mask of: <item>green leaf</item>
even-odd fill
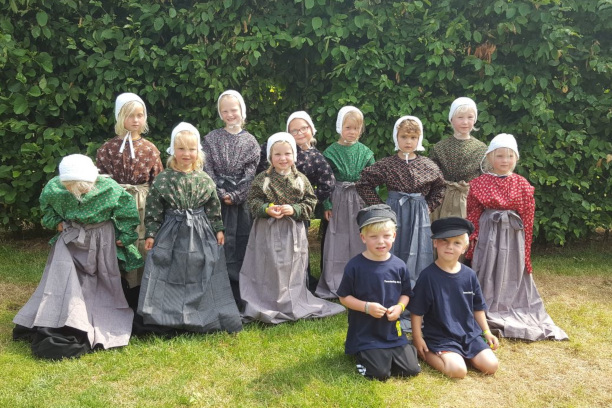
[[[318,30],[322,25],[322,19],[319,17],[314,17],[312,20],[312,26],[314,30]]]
[[[475,42],[480,43],[482,40],[482,36],[480,32],[478,31],[474,31],[472,34],[473,38]]]
[[[39,11],[38,13],[37,11],[36,17],[37,23],[42,27],[46,25],[48,21],[48,16],[46,12],[44,11]]]
[[[223,3],[223,4],[226,9],[231,7],[232,3],[232,0],[224,0]]]
[[[170,8],[169,11],[169,17],[171,18],[175,18],[177,15],[177,13],[175,9],[174,8]]]
[[[306,9],[312,9],[314,6],[314,0],[305,0],[304,4]]]
[[[363,28],[363,27],[365,23],[365,16],[364,16],[360,14],[360,15],[355,16],[354,21],[355,25],[359,28]]]
[[[27,101],[24,96],[17,94],[13,103],[13,109],[14,113],[18,115],[23,113],[28,109],[28,105]]]
[[[164,25],[164,21],[162,17],[157,17],[154,21],[154,28],[156,31],[160,31],[163,27]]]

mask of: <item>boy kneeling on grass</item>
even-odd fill
[[[418,361],[416,350],[408,341],[400,326],[399,317],[406,307],[412,294],[409,275],[405,262],[390,253],[396,234],[396,216],[389,206],[382,203],[359,210],[357,217],[361,238],[366,247],[365,251],[354,257],[347,263],[342,280],[337,292],[341,303],[348,308],[348,328],[345,346],[345,353],[355,355],[358,372],[369,379],[385,380],[391,376],[415,376],[421,371]]]
[[[413,343],[420,357],[437,370],[452,378],[464,378],[467,373],[466,359],[470,362],[474,368],[486,374],[494,374],[498,368],[498,361],[492,350],[496,350],[499,345],[498,339],[490,333],[485,314],[486,306],[477,277],[474,271],[458,261],[468,248],[468,237],[474,230],[473,224],[468,220],[457,217],[449,217],[434,221],[431,225],[433,242],[438,254],[437,260],[421,272],[414,288],[414,293],[409,306],[411,317]]]

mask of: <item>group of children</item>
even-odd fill
[[[477,117],[477,106],[470,98],[455,99],[448,115],[455,134],[433,146],[428,158],[417,153],[423,150],[423,125],[416,116],[401,116],[392,131],[396,154],[376,162],[372,151],[359,141],[364,131],[364,114],[353,105],[340,108],[336,125],[338,140],[322,153],[314,147],[316,130],[311,117],[304,111],[295,112],[287,119],[286,132],[275,133],[260,148],[254,136],[244,130],[247,109],[240,93],[230,90],[221,93],[216,106],[225,126],[202,137],[193,125],[182,122],[173,129],[165,170],[156,147],[141,136],[147,131],[147,111],[143,99],[132,93],[121,94],[115,103],[116,135],[98,150],[97,167],[84,155],[66,156],[59,165],[59,176],[51,180],[40,195],[44,226],[58,230],[39,288],[15,318],[14,337],[30,340],[35,355],[50,358],[74,357],[94,349],[127,345],[130,334],[222,331],[238,332],[246,321],[273,323],[335,315],[349,308],[346,353],[356,355],[358,372],[369,378],[415,375],[420,371],[417,355],[451,378],[466,376],[465,358],[484,373],[495,373],[498,363],[491,350],[499,345],[490,328],[504,336],[531,340],[568,338],[546,313],[531,277],[530,248],[534,213],[533,187],[513,170],[519,156],[514,137],[504,134],[496,136],[489,147],[471,136]],[[322,274],[318,282],[310,275],[307,233],[310,218],[322,219]],[[376,188],[386,186],[388,193],[385,206]],[[475,271],[460,263],[465,253]],[[404,333],[411,325],[413,346]]]

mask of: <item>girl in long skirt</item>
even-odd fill
[[[556,326],[545,310],[543,303],[532,278],[531,249],[535,208],[534,189],[525,178],[513,172],[519,156],[516,140],[510,134],[499,134],[491,142],[484,158],[492,168],[492,172],[480,176],[472,181],[467,199],[467,217],[476,227],[470,238],[470,247],[466,255],[466,259],[472,259],[472,268],[477,274],[488,308],[486,316],[491,329],[497,329],[503,337],[519,338],[532,341],[547,339],[563,340],[568,338],[563,330]]]
[[[453,135],[436,143],[430,150],[429,156],[439,167],[446,182],[446,190],[442,204],[431,213],[431,220],[452,216],[466,218],[466,201],[469,188],[469,182],[482,174],[480,166],[481,160],[487,148],[486,144],[471,135],[474,130],[478,115],[478,110],[476,104],[472,99],[465,97],[459,97],[452,102],[449,112],[448,119],[453,129]]]
[[[308,180],[303,174],[299,173],[294,165],[297,151],[295,141],[290,134],[281,132],[270,137],[267,144],[267,157],[271,165],[268,170],[256,176],[249,193],[248,201],[252,214],[255,219],[249,238],[246,254],[240,274],[240,293],[245,304],[244,317],[245,321],[257,320],[274,324],[306,318],[324,317],[340,313],[345,309],[341,306],[315,297],[308,291],[306,284],[306,273],[308,261],[308,245],[304,220],[308,220],[313,213],[317,199]]]
[[[445,183],[441,172],[436,164],[428,158],[418,155],[416,151],[422,151],[423,128],[420,120],[413,116],[404,116],[397,120],[393,129],[393,138],[397,154],[383,159],[364,169],[361,174],[361,179],[356,184],[356,189],[365,202],[366,206],[383,203],[375,189],[378,185],[386,185],[389,192],[387,203],[397,215],[397,236],[391,252],[406,262],[410,276],[412,287],[423,269],[433,262],[433,250],[431,235],[429,213],[439,206],[443,199],[445,188]]]
[[[324,213],[329,223],[325,236],[325,242],[323,247],[322,272],[315,294],[323,298],[337,298],[336,292],[342,279],[347,262],[352,258],[365,250],[356,221],[357,214],[363,206],[363,201],[358,194],[354,186],[364,168],[375,163],[373,151],[358,141],[364,130],[364,120],[362,112],[354,106],[346,106],[339,110],[336,126],[336,130],[339,136],[338,141],[325,150],[323,154],[327,159],[332,167],[336,181],[335,187],[330,200],[333,208]]]
[[[231,291],[223,250],[224,236],[219,201],[213,181],[202,169],[203,159],[200,144],[200,135],[196,128],[187,123],[179,123],[172,132],[171,145],[167,152],[171,155],[167,168],[158,175],[153,184],[147,200],[147,209],[145,218],[146,230],[146,248],[150,251],[146,261],[139,300],[138,311],[145,325],[142,331],[157,331],[158,327],[204,333],[218,331],[236,332],[242,329],[240,316]]]
[[[246,117],[246,108],[243,98],[237,91],[227,90],[218,97],[218,112],[225,124],[224,128],[213,130],[203,138],[203,150],[206,158],[204,169],[216,184],[217,194],[221,202],[221,210],[225,232],[225,242],[224,247],[227,267],[233,294],[240,308],[240,300],[238,279],[244,256],[252,223],[252,219],[246,203],[247,195],[255,175],[260,156],[260,150],[255,137],[243,128]]]
[[[142,266],[142,258],[133,244],[138,237],[136,229],[139,223],[139,217],[133,198],[113,180],[107,177],[98,176],[98,170],[88,156],[74,154],[63,158],[59,166],[59,176],[52,179],[44,188],[40,198],[43,226],[60,231],[51,241],[53,245],[40,283],[33,295],[12,321],[17,324],[13,337],[31,340],[33,353],[41,358],[58,359],[66,357],[76,357],[93,349],[124,346],[128,344],[132,326],[133,312],[128,306],[122,289],[119,262],[128,270]]]
[[[97,150],[96,163],[101,174],[107,174],[124,188],[135,200],[141,221],[138,230],[139,237],[137,243],[138,248],[143,258],[147,258],[144,247],[145,235],[144,218],[146,199],[150,186],[154,179],[163,169],[159,151],[153,143],[143,137],[148,130],[146,105],[140,97],[133,93],[122,93],[116,99],[114,112],[116,121],[115,128],[116,136],[105,143]],[[124,279],[131,290],[127,291],[129,303],[135,308],[137,303],[137,297],[144,268],[125,272]]]

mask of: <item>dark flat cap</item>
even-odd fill
[[[431,224],[432,237],[433,239],[448,238],[462,235],[466,233],[469,235],[474,231],[474,225],[469,220],[458,217],[449,217],[445,218],[442,218],[435,221]]]
[[[357,222],[360,229],[367,225],[379,222],[382,222],[390,220],[397,224],[396,214],[394,212],[388,205],[384,204],[376,204],[362,209],[358,212],[357,217]]]

